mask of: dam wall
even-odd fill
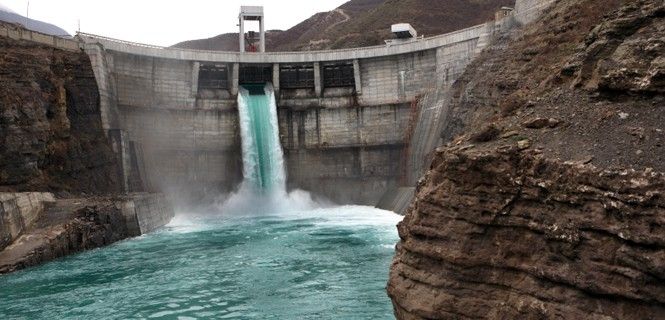
[[[262,53],[247,54],[210,52],[143,46],[80,33],[86,52],[90,55],[99,85],[105,129],[125,132],[126,143],[142,149],[147,184],[176,196],[186,202],[197,201],[233,191],[240,184],[242,169],[237,108],[237,89],[246,80],[247,68],[260,68],[259,75],[269,74],[265,80],[274,83],[277,94],[280,137],[285,153],[289,187],[305,189],[337,202],[375,205],[388,188],[398,185],[403,173],[405,138],[414,118],[413,102],[424,92],[444,83],[453,81],[477,51],[479,40],[494,28],[492,22],[446,35],[404,44],[347,50],[295,53]],[[210,70],[203,68],[216,68],[219,85],[214,86],[200,74]],[[305,74],[304,79],[286,79],[292,67]]]
[[[189,203],[215,199],[236,189],[242,179],[242,168],[237,107],[238,88],[244,84],[272,82],[276,91],[281,142],[285,153],[288,187],[308,190],[319,196],[341,203],[376,205],[387,190],[414,185],[414,160],[431,151],[438,141],[438,132],[429,123],[423,127],[419,122],[436,123],[442,116],[439,106],[418,104],[424,95],[449,87],[464,70],[470,61],[487,46],[496,32],[532,18],[542,1],[517,1],[526,18],[518,18],[516,14],[483,24],[443,35],[401,43],[363,48],[302,52],[245,53],[189,50],[133,43],[79,32],[82,46],[91,58],[99,86],[104,126],[110,132],[119,132],[117,140],[125,156],[124,175],[130,177],[140,170],[147,188],[167,192],[178,202]],[[411,147],[416,132],[426,133],[421,140],[428,141],[413,154]]]

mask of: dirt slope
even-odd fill
[[[410,22],[423,35],[430,36],[449,32],[482,23],[493,18],[494,12],[502,6],[514,6],[514,0],[351,0],[338,8],[328,12],[318,13],[288,30],[271,32],[267,35],[266,44],[268,51],[310,50],[367,46],[383,44],[383,40],[391,38],[389,30],[391,23]],[[212,38],[187,41],[176,44],[174,47],[209,50],[225,50],[234,51],[238,49],[237,33],[220,35]]]
[[[485,51],[454,86],[451,117],[442,135],[444,141],[465,142],[488,148],[498,147],[509,141],[528,140],[533,148],[553,159],[581,161],[608,168],[651,168],[665,172],[665,152],[663,148],[665,115],[665,85],[663,81],[665,47],[663,33],[665,27],[660,6],[649,6],[644,1],[588,1],[563,2],[524,32],[510,35],[501,42]],[[604,16],[610,8],[617,8],[624,2],[628,4]],[[471,128],[482,128],[474,132]]]

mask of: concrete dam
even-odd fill
[[[284,150],[288,189],[299,188],[338,203],[377,205],[387,191],[389,198],[398,197],[398,190],[406,190],[402,207],[410,200],[409,192],[427,167],[427,156],[440,142],[439,134],[445,107],[425,99],[428,93],[445,91],[498,32],[533,19],[550,1],[518,1],[515,10],[498,11],[495,21],[438,36],[382,46],[327,51],[250,53],[187,50],[139,44],[83,33],[78,34],[85,52],[90,56],[99,89],[103,125],[118,152],[122,154],[124,187],[127,191],[158,190],[169,193],[177,203],[187,204],[210,201],[237,188],[242,179],[242,168],[237,99],[239,88],[244,85],[273,83],[277,102],[280,140]]]

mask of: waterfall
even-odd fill
[[[239,88],[238,107],[242,145],[243,170],[244,184],[256,193],[285,193],[285,174],[283,154],[279,139],[279,129],[277,117],[276,101],[272,85]]]
[[[238,101],[238,108],[242,148],[243,172],[243,181],[238,191],[225,199],[220,211],[225,214],[238,214],[275,213],[296,210],[304,210],[321,206],[313,201],[309,193],[301,190],[296,190],[290,193],[286,192],[286,177],[283,153],[279,138],[279,130],[276,101],[273,86],[269,83],[265,85],[258,85],[246,86],[239,88]]]

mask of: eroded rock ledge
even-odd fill
[[[0,193],[0,241],[0,269],[0,274],[11,272],[39,264],[82,251],[105,246],[121,240],[150,232],[168,223],[174,216],[173,208],[167,198],[162,194],[136,193],[120,196],[94,197],[57,199],[52,196],[33,193],[27,194],[20,193],[6,194]],[[31,201],[25,201],[29,195]]]
[[[648,169],[643,171],[609,171],[578,163],[547,159],[533,151],[520,151],[512,146],[488,150],[450,148],[438,150],[431,169],[417,189],[417,198],[398,228],[401,240],[391,269],[388,292],[393,301],[396,316],[401,319],[536,319],[551,318],[584,319],[656,319],[665,315],[665,177]]]

